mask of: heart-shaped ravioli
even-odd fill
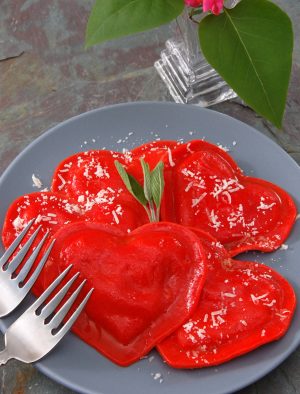
[[[84,214],[96,221],[103,223],[117,224],[122,228],[130,230],[140,225],[147,223],[148,219],[144,210],[126,188],[115,166],[115,160],[119,161],[126,169],[129,164],[132,168],[137,167],[137,171],[141,172],[139,162],[133,160],[130,152],[123,154],[117,152],[100,150],[94,151],[81,152],[66,159],[59,164],[54,173],[51,187],[52,191],[64,194],[69,198],[74,199]]]
[[[93,346],[113,361],[124,366],[130,364],[149,352],[158,342],[167,336],[185,321],[193,311],[198,301],[205,277],[206,260],[200,240],[193,232],[176,224],[166,223],[149,224],[141,227],[128,234],[123,233],[111,226],[105,226],[94,223],[76,223],[65,227],[55,234],[56,242],[46,266],[45,287],[71,262],[95,290],[83,314],[73,330],[86,342]]]
[[[162,214],[163,220],[170,220],[188,226],[196,227],[210,233],[222,243],[232,256],[244,251],[254,249],[265,251],[272,251],[279,247],[287,237],[294,223],[296,216],[296,207],[291,197],[281,188],[269,182],[260,179],[244,176],[238,166],[228,154],[221,149],[209,143],[202,141],[194,141],[172,151],[172,163],[166,155],[164,159],[166,167],[165,175],[166,183]]]
[[[51,235],[55,233],[60,228],[68,224],[80,221],[95,222],[99,222],[117,227],[125,231],[129,231],[147,222],[147,216],[144,210],[128,192],[123,189],[119,192],[109,187],[106,189],[101,189],[102,197],[89,197],[89,204],[79,203],[77,199],[73,198],[66,194],[51,192],[37,192],[22,196],[15,200],[8,209],[4,223],[2,234],[2,238],[5,248],[8,248],[10,245],[32,218],[36,219],[30,230],[20,245],[23,245],[39,225],[41,229],[33,246],[39,242],[46,231]],[[44,269],[33,288],[34,293],[37,295],[42,291],[41,284]],[[45,250],[46,246],[44,246],[41,251],[40,256]],[[34,267],[38,264],[39,259],[36,259]]]
[[[176,368],[198,368],[220,364],[246,353],[264,344],[278,339],[284,335],[290,324],[295,309],[296,301],[294,290],[288,282],[274,270],[262,264],[252,262],[238,261],[231,259],[226,251],[218,241],[205,233],[194,230],[202,241],[208,257],[208,273],[197,308],[191,317],[176,331],[158,345],[159,352],[170,365]]]

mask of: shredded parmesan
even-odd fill
[[[192,208],[193,208],[199,204],[205,197],[207,194],[205,191],[199,198],[193,199],[192,200]]]
[[[287,250],[289,246],[286,244],[282,244],[280,248],[280,250]]]
[[[223,296],[231,298],[235,298],[236,296],[236,294],[230,293],[225,292],[227,293],[222,293]]]
[[[22,219],[22,218],[18,216],[12,223],[14,228],[17,231],[15,232],[19,232],[27,225],[24,223],[24,219]]]
[[[36,174],[32,174],[32,176],[33,186],[34,186],[40,189],[43,185],[40,179],[36,176],[34,175]]]
[[[217,319],[220,324],[221,322],[221,324],[225,322],[225,320],[219,315],[223,315],[224,311],[225,310],[220,310],[212,312],[211,312],[212,326],[218,326],[218,324],[216,320]]]
[[[100,178],[107,177],[105,178],[110,178],[110,176],[106,170],[99,164],[97,164],[96,170],[94,174],[98,177]]]
[[[61,190],[63,189],[66,183],[66,182],[62,175],[58,173],[59,174],[57,174],[62,183],[58,186],[58,189]]]
[[[275,303],[276,305],[276,300],[274,299],[269,303],[263,303],[263,305],[265,305],[269,307],[272,307]]]
[[[257,208],[257,210],[266,210],[270,209],[275,205],[277,204],[275,202],[270,204],[269,205],[264,203],[262,199],[261,198],[260,204]]]
[[[206,331],[204,329],[200,329],[200,328],[196,331],[197,333],[197,334],[200,339],[204,339],[205,337]]]
[[[189,183],[185,189],[185,192],[188,192],[193,185],[194,183],[194,181],[193,181],[189,182]]]
[[[216,215],[214,209],[212,210],[211,211],[209,215],[209,219],[211,223],[209,223],[209,226],[215,229],[216,230],[218,230],[221,225],[221,223],[218,219],[218,215]]]
[[[172,157],[172,153],[170,148],[168,148],[168,157],[170,166],[173,167],[175,166],[175,164]]]
[[[115,210],[114,211],[113,209],[112,214],[117,225],[118,223],[119,225],[119,219],[117,214]]]
[[[255,296],[252,294],[250,295],[252,300],[254,304],[258,304],[258,301],[267,297],[268,295],[268,293],[267,293],[265,294],[264,294],[260,296]]]
[[[185,324],[184,323],[183,327],[186,333],[189,333],[191,330],[193,326],[193,322],[189,322]]]

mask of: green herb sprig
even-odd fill
[[[147,213],[150,222],[158,222],[160,219],[160,210],[164,187],[164,178],[163,174],[164,166],[163,162],[159,162],[153,170],[151,171],[148,163],[141,159],[141,164],[143,172],[143,186],[131,175],[127,172],[121,163],[117,161],[114,162],[117,170],[127,189],[138,202],[143,206]]]

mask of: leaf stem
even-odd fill
[[[154,222],[158,221],[157,218],[157,216],[154,205],[152,200],[150,200],[149,204],[151,217],[150,218],[150,222]]]
[[[152,215],[150,210],[145,205],[144,208],[147,214],[149,221],[152,222]]]

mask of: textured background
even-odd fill
[[[0,174],[21,150],[40,134],[61,121],[80,113],[109,104],[142,100],[171,101],[169,94],[153,67],[153,63],[157,59],[166,39],[170,37],[172,26],[165,26],[159,29],[118,40],[87,50],[83,48],[85,25],[93,0],[0,0]],[[213,109],[228,114],[253,126],[276,141],[300,164],[300,0],[274,0],[292,17],[295,33],[295,46],[292,77],[284,122],[283,131],[279,131],[237,100],[216,105]],[[51,381],[33,368],[15,361],[10,361],[6,366],[0,368],[0,394],[46,394],[50,393],[63,394],[72,392]],[[263,379],[251,386],[239,392],[239,394],[285,394],[300,393],[300,348],[287,361]]]

